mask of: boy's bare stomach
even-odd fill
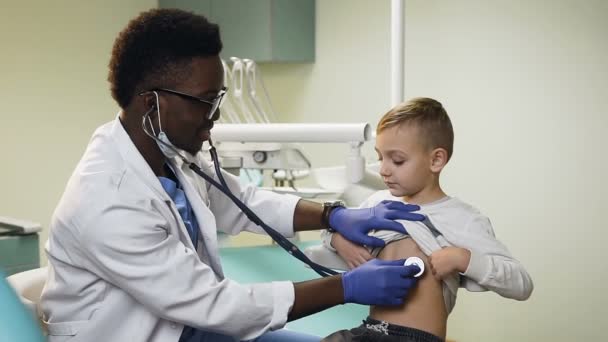
[[[403,259],[412,256],[420,257],[425,262],[425,272],[420,277],[415,288],[410,291],[403,305],[396,307],[374,306],[370,307],[370,317],[377,320],[385,321],[390,323],[422,330],[445,339],[446,332],[447,316],[443,295],[442,282],[434,278],[431,272],[427,257],[419,248],[413,239],[409,238],[388,243],[379,255],[380,259],[390,260]]]

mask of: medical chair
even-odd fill
[[[32,300],[38,300],[46,275],[46,269],[42,272],[34,272],[30,271],[24,272],[29,274],[19,277],[15,277],[11,276],[12,280],[5,278],[5,274],[0,271],[0,341],[43,342],[44,338],[41,332],[40,326],[36,324],[35,319],[37,316],[34,311],[33,316],[31,309],[36,308],[36,304]],[[15,293],[15,284],[20,287],[19,293]],[[29,303],[26,307],[21,301],[25,299]],[[21,296],[27,293],[30,298],[26,299]]]
[[[44,327],[42,323],[41,316],[38,309],[38,305],[40,298],[47,276],[47,267],[43,267],[14,274],[8,277],[7,276],[7,281],[16,292],[24,306],[31,312],[34,317],[38,318],[39,327]]]

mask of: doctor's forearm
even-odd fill
[[[307,316],[340,304],[344,304],[344,293],[341,275],[337,275],[303,282],[294,283],[295,297],[293,306],[288,316],[288,321],[296,320],[302,317]]]
[[[323,229],[322,220],[323,206],[319,203],[314,202],[300,199],[297,204],[294,212],[294,216],[293,221],[294,231],[299,231],[316,230]]]

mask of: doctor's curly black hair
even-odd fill
[[[109,65],[109,72],[108,81],[110,82],[112,95],[121,108],[126,108],[135,94],[148,89],[162,86],[167,87],[186,75],[189,62],[196,57],[206,57],[218,55],[222,48],[218,25],[208,22],[205,17],[186,11],[175,9],[153,9],[142,13],[130,21],[126,27],[115,40]]]

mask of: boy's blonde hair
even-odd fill
[[[440,102],[430,98],[419,97],[400,104],[394,107],[381,118],[377,126],[376,133],[379,134],[386,129],[403,125],[410,125],[419,128],[419,137],[427,149],[444,148],[447,152],[449,160],[453,152],[454,133],[450,118]]]

